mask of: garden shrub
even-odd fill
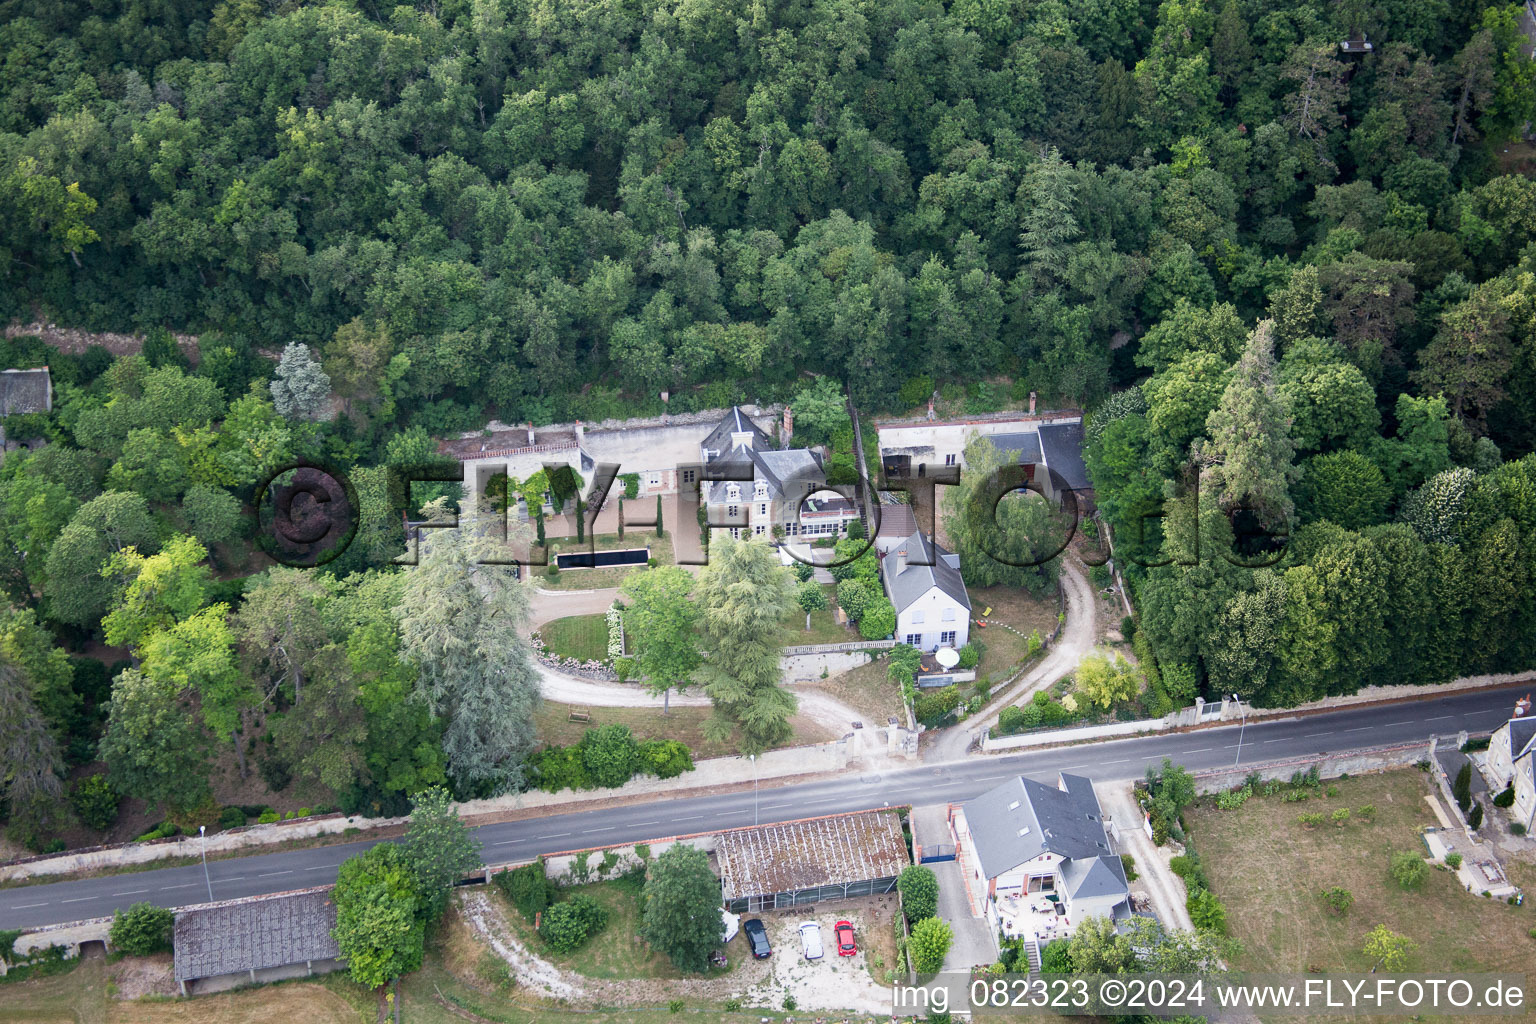
[[[109,829],[117,820],[120,797],[110,784],[105,776],[97,774],[85,777],[76,782],[70,793],[70,803],[79,819],[89,829],[100,832]]]
[[[493,876],[494,883],[526,919],[532,922],[537,914],[546,909],[558,894],[558,889],[552,881],[547,878],[542,860],[503,872]]]
[[[1458,870],[1463,861],[1462,855],[1458,853],[1452,852],[1447,854],[1444,860],[1446,866],[1453,870]]]
[[[1508,808],[1513,805],[1515,798],[1515,793],[1512,786],[1507,786],[1504,790],[1497,794],[1493,799],[1493,805],[1500,808]]]
[[[607,911],[587,894],[577,894],[544,910],[539,932],[541,937],[549,947],[557,952],[567,953],[577,949],[607,925]]]
[[[230,829],[244,826],[246,822],[246,816],[240,807],[234,806],[226,806],[221,811],[218,824],[221,829]]]
[[[674,778],[685,772],[694,770],[694,763],[690,749],[678,740],[648,740],[639,744],[638,772],[654,775],[662,779]]]
[[[901,896],[903,909],[909,922],[913,923],[933,915],[937,912],[938,884],[933,870],[923,865],[908,865],[899,876],[897,886]]]
[[[594,786],[604,788],[621,786],[633,776],[638,758],[638,746],[629,728],[620,724],[610,724],[586,731],[579,744],[583,765]]]
[[[128,955],[143,956],[170,950],[172,945],[172,930],[174,923],[174,914],[171,910],[141,901],[123,910],[115,911],[109,933],[109,944],[115,949]]]
[[[1415,851],[1398,851],[1391,854],[1389,862],[1389,874],[1402,889],[1411,891],[1419,887],[1427,873],[1427,864]]]
[[[1470,788],[1472,767],[1470,763],[1464,763],[1458,772],[1452,787],[1453,794],[1459,806],[1464,813],[1469,810],[1471,802],[1471,793]]]
[[[934,692],[920,694],[915,701],[914,713],[919,722],[925,725],[933,725],[957,708],[960,702],[958,687],[951,685]]]
[[[1342,916],[1347,913],[1354,901],[1354,897],[1350,891],[1341,887],[1332,887],[1322,891],[1320,895],[1324,903],[1334,914]]]
[[[1225,907],[1213,892],[1203,888],[1192,891],[1187,898],[1186,905],[1191,920],[1197,930],[1214,932],[1219,935],[1226,935],[1228,928]]]

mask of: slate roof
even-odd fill
[[[1045,465],[1066,482],[1066,486],[1074,490],[1090,489],[1092,485],[1088,478],[1082,454],[1083,430],[1081,422],[1060,424],[1047,424],[1040,427],[1039,433]]]
[[[1022,777],[1010,780],[962,805],[984,875],[992,879],[1048,851],[1070,861],[1097,860],[1111,852],[1098,801],[1089,779],[1064,773],[1058,776],[1065,790]],[[1085,872],[1078,881],[1096,888],[1104,884],[1101,872]],[[1118,877],[1124,888],[1123,868]]]
[[[52,409],[51,376],[47,367],[20,370],[13,369],[0,372],[0,416],[44,412]]]
[[[1536,715],[1528,715],[1510,719],[1508,723],[1511,755],[1512,759],[1518,759],[1531,751],[1532,741],[1536,736]]]
[[[903,542],[892,545],[882,560],[883,569],[892,603],[898,613],[907,608],[936,586],[967,610],[971,609],[971,603],[960,573],[958,556],[948,552],[918,532],[914,532]],[[901,573],[896,572],[897,557],[900,550],[908,551],[907,566]],[[916,561],[932,562],[932,565],[912,564]]]
[[[1096,858],[1066,861],[1062,867],[1062,874],[1070,899],[1123,895],[1128,892],[1128,883],[1125,877],[1123,864],[1117,855],[1104,854]]]
[[[773,443],[766,435],[739,406],[732,406],[721,421],[701,443],[701,449],[708,449],[724,454],[730,452],[733,447],[732,434],[746,432],[752,434],[752,445],[754,449],[773,449]]]
[[[725,465],[748,465],[752,473],[752,481],[714,478],[710,484],[706,503],[726,503],[727,486],[731,483],[738,483],[742,490],[740,501],[746,503],[752,502],[753,485],[758,479],[768,483],[770,499],[778,500],[787,496],[798,502],[806,487],[814,488],[826,484],[826,475],[818,453],[806,449],[764,450],[738,448],[709,461],[704,473],[707,481]],[[792,484],[794,493],[788,496],[785,487]]]
[[[721,832],[716,853],[724,900],[895,877],[910,863],[899,817],[886,811],[871,811]]]
[[[1017,464],[1039,464],[1042,460],[1042,450],[1039,432],[1024,432],[984,435],[1000,453],[1017,452],[1013,461]]]
[[[339,949],[331,933],[336,924],[336,910],[327,889],[273,895],[185,910],[176,914],[174,928],[174,972],[177,982],[339,957]]]

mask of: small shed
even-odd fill
[[[312,889],[202,905],[177,910],[174,927],[174,976],[184,996],[195,987],[221,989],[244,983],[267,982],[341,968],[339,948],[332,934],[337,918],[329,887]]]
[[[890,811],[877,810],[733,830],[719,834],[716,851],[725,908],[735,913],[787,908],[893,891],[899,874],[911,861],[898,814]]]

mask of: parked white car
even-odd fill
[[[819,926],[816,922],[804,922],[799,927],[799,931],[803,954],[806,960],[818,960],[822,958],[824,953]]]

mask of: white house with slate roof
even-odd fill
[[[897,619],[895,640],[930,653],[944,647],[958,648],[967,644],[971,603],[960,574],[958,556],[945,550],[918,531],[903,540],[889,543],[877,538],[877,546],[883,549],[881,571],[886,593],[895,610]]]
[[[699,446],[703,470],[703,497],[711,524],[729,526],[732,537],[772,537],[776,526],[783,539],[844,535],[848,522],[860,518],[857,505],[828,490],[821,453],[807,449],[776,448],[770,437],[739,407],[733,407]]]
[[[973,910],[1002,932],[1046,939],[1063,936],[1090,915],[1120,920],[1130,917],[1129,889],[1121,860],[1112,851],[1104,817],[1090,779],[1061,772],[1054,787],[1019,776],[950,811],[959,867],[970,892]]]
[[[1487,780],[1491,789],[1498,790],[1512,784],[1516,800],[1509,810],[1514,821],[1521,823],[1529,832],[1536,823],[1536,774],[1536,714],[1532,713],[1531,697],[1526,696],[1517,700],[1512,718],[1492,734],[1487,754]]]

